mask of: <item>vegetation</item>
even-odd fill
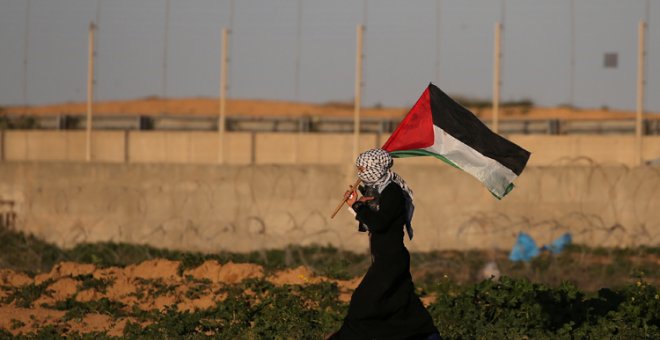
[[[660,273],[657,263],[660,248],[613,249],[573,246],[558,255],[545,254],[528,263],[510,263],[503,251],[441,251],[412,254],[413,273],[419,295],[424,298],[433,297],[428,308],[443,336],[450,338],[528,338],[541,339],[574,338],[660,338],[660,293],[656,287]],[[77,301],[75,295],[46,307],[65,311],[64,320],[80,320],[90,313],[100,313],[117,320],[125,318],[124,337],[152,338],[211,337],[227,339],[317,339],[325,337],[340,326],[348,305],[339,299],[339,287],[333,282],[298,285],[275,285],[263,279],[248,279],[237,284],[212,287],[209,281],[187,277],[194,285],[184,293],[189,299],[209,294],[226,295],[225,299],[204,310],[182,311],[173,305],[163,310],[142,310],[105,298],[85,302]],[[297,247],[240,254],[223,252],[212,254],[173,251],[145,246],[111,243],[83,244],[71,249],[62,249],[21,233],[5,229],[0,231],[0,241],[6,251],[0,252],[0,267],[37,272],[48,271],[57,262],[66,260],[106,266],[124,266],[154,258],[163,258],[181,261],[180,272],[209,260],[259,263],[268,271],[304,265],[314,268],[317,274],[338,278],[347,278],[362,275],[369,264],[367,255],[343,251],[330,247]],[[47,293],[50,280],[37,285],[4,288],[7,293],[1,302],[27,308],[40,296]],[[108,333],[77,334],[63,323],[39,327],[32,333],[17,338],[43,338],[60,337],[109,339]],[[138,279],[137,295],[161,296],[171,294],[175,287],[161,280]],[[80,290],[91,289],[104,292],[113,282],[79,274]],[[503,277],[483,280],[479,273],[484,264],[491,261],[497,264]],[[11,337],[10,329],[0,329],[0,338]],[[10,323],[11,330],[25,326],[19,320]]]
[[[470,286],[459,286],[448,280],[428,287],[426,293],[438,295],[437,301],[428,307],[442,335],[448,338],[521,338],[545,339],[568,338],[660,338],[660,300],[656,288],[642,281],[618,290],[602,289],[595,293],[585,294],[572,285],[566,283],[554,288],[521,279],[503,278],[498,281],[488,280]],[[334,283],[324,283],[302,286],[295,285],[277,286],[262,280],[249,280],[237,285],[225,287],[228,298],[209,309],[191,312],[180,312],[173,306],[162,312],[126,311],[120,303],[103,300],[82,303],[69,299],[54,307],[67,311],[65,319],[82,318],[86,313],[96,312],[118,317],[130,316],[134,319],[124,327],[124,337],[173,338],[196,336],[210,336],[226,339],[320,339],[339,328],[348,305],[338,301],[338,289]],[[67,334],[64,328],[43,327],[31,336],[40,337]]]
[[[535,284],[523,279],[502,278],[498,282],[487,280],[466,288],[455,287],[448,283],[440,283],[435,291],[439,293],[438,302],[428,308],[441,329],[442,334],[450,338],[537,338],[541,339],[572,338],[658,338],[660,334],[660,301],[657,288],[641,281],[618,290],[602,289],[595,293],[585,294],[572,285],[565,283],[554,289],[541,284]]]
[[[10,117],[3,114],[3,110],[0,106],[0,130],[5,129],[36,129],[40,127],[36,118],[31,116],[24,116]]]
[[[479,109],[488,108],[492,107],[492,100],[470,98],[458,95],[451,95],[455,100],[465,107]],[[534,102],[530,99],[524,99],[520,100],[501,101],[500,104],[501,107],[511,107],[530,108],[534,107]]]
[[[114,283],[114,280],[110,279],[99,279],[95,278],[90,274],[86,274],[84,275],[80,275],[75,277],[75,279],[81,281],[80,290],[93,289],[98,292],[105,293],[108,287]]]
[[[14,303],[17,307],[28,308],[32,305],[34,301],[38,299],[42,294],[49,295],[50,293],[46,288],[54,281],[50,280],[47,280],[39,284],[30,284],[19,287],[8,287],[10,294],[0,301],[7,304]]]
[[[419,285],[431,284],[446,277],[460,284],[474,284],[483,280],[482,269],[488,262],[495,263],[501,275],[517,278],[525,278],[531,281],[556,286],[565,281],[570,282],[582,290],[595,291],[603,287],[620,288],[635,282],[641,278],[654,285],[660,284],[660,247],[642,247],[626,249],[608,248],[595,248],[573,245],[557,255],[545,253],[528,263],[510,262],[506,251],[492,250],[415,252],[411,254],[411,265],[415,282]],[[207,260],[216,260],[220,263],[254,263],[263,266],[267,274],[279,270],[303,265],[313,270],[316,274],[337,279],[347,279],[362,275],[368,267],[370,259],[366,254],[350,252],[327,246],[291,246],[284,249],[261,250],[248,253],[219,252],[215,253],[186,252],[157,248],[145,245],[106,242],[90,244],[80,244],[70,249],[63,249],[43,241],[33,236],[0,227],[0,241],[4,251],[0,252],[0,267],[22,271],[32,275],[42,272],[48,272],[56,264],[63,261],[94,264],[99,267],[126,266],[157,258],[181,261],[179,272],[196,267]],[[107,283],[89,281],[89,285],[109,285]]]

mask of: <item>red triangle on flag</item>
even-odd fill
[[[430,93],[428,87],[427,88],[387,141],[385,143],[382,148],[388,152],[417,149],[425,148],[433,145],[434,141],[433,121],[430,100]]]

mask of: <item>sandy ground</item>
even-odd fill
[[[335,282],[339,288],[341,301],[348,302],[352,292],[362,279],[360,277],[349,280],[335,280],[315,275],[306,267],[283,270],[266,277],[261,266],[248,263],[232,263],[220,264],[213,260],[204,262],[201,266],[178,273],[180,262],[160,259],[146,261],[139,264],[124,267],[97,268],[93,265],[68,262],[59,263],[50,272],[37,275],[33,278],[23,273],[7,269],[0,269],[0,326],[14,335],[30,333],[48,325],[60,326],[73,332],[86,333],[100,331],[112,336],[121,336],[127,321],[137,322],[129,317],[115,319],[108,315],[90,312],[81,318],[65,318],[66,311],[55,308],[56,304],[72,299],[83,303],[105,299],[123,303],[129,311],[135,308],[146,311],[157,310],[163,311],[170,306],[175,306],[180,311],[204,310],[213,307],[228,297],[220,291],[221,287],[238,283],[249,278],[259,278],[264,279],[276,285],[302,285],[316,283],[323,281]],[[17,288],[47,283],[45,291],[28,306],[18,306],[16,300],[7,303],[8,298]],[[85,279],[89,282],[111,282],[105,287],[85,287]],[[426,299],[427,304],[433,301]]]
[[[217,99],[195,98],[167,99],[150,98],[122,101],[107,101],[94,103],[94,115],[143,115],[210,116],[218,113],[219,104]],[[307,116],[314,117],[352,117],[354,113],[353,103],[335,103],[315,104],[265,100],[253,100],[233,99],[227,101],[227,116],[264,116],[291,117]],[[504,107],[500,109],[502,119],[570,119],[593,120],[616,119],[629,119],[634,117],[634,112],[561,108],[523,107]],[[78,115],[86,113],[86,103],[62,103],[58,104],[29,107],[4,107],[3,112],[10,115],[29,115],[42,116],[67,114]],[[362,108],[361,115],[365,117],[373,117],[398,119],[402,117],[408,112],[409,106],[404,108]],[[470,108],[474,113],[482,118],[487,119],[491,117],[491,108],[482,109]],[[647,118],[658,119],[660,115],[647,113]]]

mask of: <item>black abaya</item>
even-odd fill
[[[437,331],[429,314],[414,291],[414,287],[410,273],[410,256],[403,243],[404,227],[406,220],[405,198],[402,190],[396,183],[390,183],[382,192],[379,198],[379,209],[375,211],[367,205],[358,203],[354,205],[357,220],[369,227],[370,247],[372,263],[363,279],[352,295],[347,315],[341,328],[332,338],[345,339],[424,339]]]

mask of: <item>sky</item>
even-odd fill
[[[365,24],[362,102],[364,106],[411,107],[430,81],[451,95],[490,100],[492,95],[494,31],[495,22],[502,22],[501,101],[530,99],[538,106],[573,105],[577,107],[636,110],[638,25],[640,20],[647,20],[645,110],[660,113],[660,0],[361,0],[0,0],[0,106],[85,101],[89,21],[96,21],[95,100],[121,100],[153,96],[217,98],[219,93],[221,28],[231,28],[229,46],[228,97],[233,98],[292,100],[319,103],[352,101],[354,96],[356,45],[356,25]],[[604,53],[618,53],[618,68],[604,68]]]

